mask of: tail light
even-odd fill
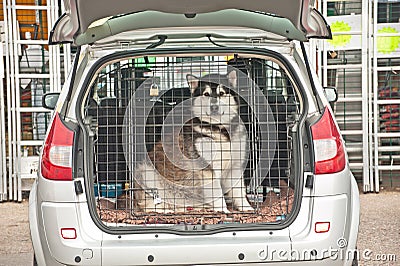
[[[72,180],[72,150],[73,146],[74,132],[66,127],[61,120],[58,113],[57,113],[54,118],[53,122],[45,142],[43,149],[41,164],[41,172],[42,176],[48,179],[55,180],[66,180],[64,181]]]
[[[346,164],[345,153],[344,145],[338,129],[334,121],[330,110],[326,107],[323,115],[319,121],[311,127],[313,139],[314,147],[315,161],[315,165],[314,174],[326,174],[339,172],[344,169]]]

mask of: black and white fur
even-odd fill
[[[247,201],[243,173],[247,158],[247,134],[239,116],[239,101],[236,93],[230,88],[237,90],[237,76],[236,71],[231,71],[227,75],[211,74],[199,78],[192,75],[187,75],[187,79],[192,95],[191,113],[193,118],[186,122],[177,136],[164,137],[163,143],[157,142],[149,155],[150,162],[143,163],[136,168],[135,178],[145,190],[134,194],[140,210],[168,212],[173,211],[185,211],[188,207],[196,209],[211,209],[215,211],[228,212],[226,199],[231,199],[233,209],[244,211],[254,210]],[[178,151],[182,156],[171,155],[171,151]]]

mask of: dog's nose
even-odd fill
[[[218,112],[219,108],[219,106],[215,104],[212,104],[210,107],[211,112],[214,113]]]

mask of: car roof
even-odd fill
[[[88,44],[124,31],[129,31],[137,29],[175,27],[201,27],[228,26],[260,29],[283,36],[288,39],[304,41],[310,38],[331,38],[331,33],[330,29],[322,15],[313,7],[313,1],[303,0],[223,0],[165,0],[161,1],[157,0],[120,0],[111,2],[104,0],[65,0],[64,3],[66,11],[55,24],[50,37],[50,43],[72,42],[78,45]],[[85,37],[95,36],[93,39]]]

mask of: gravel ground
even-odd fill
[[[400,265],[400,192],[382,192],[378,194],[360,194],[361,207],[360,230],[358,244],[358,249],[360,253],[360,260],[359,265]],[[9,203],[11,202],[0,203],[0,266],[17,266],[32,265],[33,250],[30,240],[28,220],[28,203],[25,199],[22,203]]]
[[[360,252],[360,265],[400,265],[400,192],[382,192],[377,194],[361,194],[360,197],[361,210],[360,219],[360,228],[358,240],[358,249]],[[392,255],[393,255],[397,258],[391,260]]]
[[[6,202],[0,203],[0,266],[17,266],[32,265],[33,251],[29,233],[28,212],[28,200],[25,200],[21,203]]]

